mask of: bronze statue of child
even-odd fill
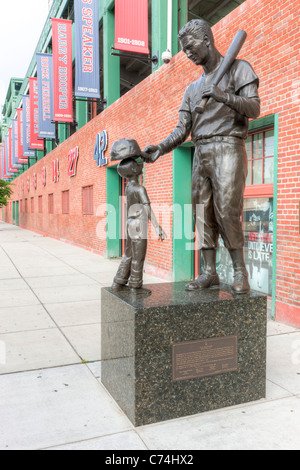
[[[142,165],[137,162],[137,158],[143,158],[143,153],[135,140],[129,139],[122,139],[114,142],[111,151],[111,161],[121,160],[117,168],[118,174],[127,180],[127,184],[125,194],[127,201],[127,221],[126,226],[127,234],[126,249],[118,270],[113,282],[112,290],[122,290],[126,285],[134,291],[142,288],[143,284],[143,272],[147,248],[148,230],[148,220],[151,220],[158,238],[162,241],[166,238],[166,234],[158,223],[154,213],[151,208],[151,203],[146,190],[140,183],[140,177],[143,171]]]

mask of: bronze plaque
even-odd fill
[[[178,381],[221,374],[238,370],[238,345],[237,336],[232,336],[228,337],[214,338],[172,344],[173,381]]]

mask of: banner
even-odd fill
[[[50,121],[53,121],[53,56],[49,54],[36,53],[37,65],[37,73],[38,95],[39,138],[55,139],[55,125]]]
[[[53,58],[53,79],[54,101],[54,113],[53,120],[57,122],[73,122],[72,79],[72,21],[54,18],[52,18],[52,36]]]
[[[30,106],[30,149],[36,149],[40,150],[44,149],[44,141],[39,138],[39,121],[38,98],[38,89],[37,78],[33,77],[29,77],[29,84]]]
[[[9,136],[7,133],[4,138],[4,163],[5,173],[8,179],[9,178],[13,175],[9,171]]]
[[[30,99],[29,95],[23,95],[23,153],[24,157],[34,157],[35,155],[35,151],[30,149]]]
[[[76,41],[75,80],[75,96],[91,98],[100,98],[100,83],[99,60],[99,25],[98,0],[75,0],[75,37]]]
[[[18,132],[18,162],[21,163],[28,163],[28,158],[24,157],[23,150],[23,109],[21,108],[17,108],[17,112]]]
[[[148,0],[115,0],[115,49],[122,51],[126,51],[144,54],[149,54],[148,33]]]
[[[18,124],[17,119],[13,119],[11,120],[12,128],[12,138],[11,142],[12,154],[12,163],[13,167],[17,168],[21,168],[22,166],[23,165],[19,164],[18,159],[19,155],[18,154]]]
[[[0,152],[1,160],[0,158],[1,170],[1,180],[6,179],[6,174],[4,164],[4,150],[3,145],[0,145]]]
[[[4,151],[4,177],[5,175],[9,178],[11,175],[9,172],[8,155],[8,135],[5,135],[4,139],[4,143],[3,147]]]
[[[12,127],[10,127],[9,130],[8,138],[7,143],[8,161],[8,166],[9,172],[14,173],[18,172],[18,168],[14,168],[12,161]]]

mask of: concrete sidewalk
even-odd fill
[[[268,346],[267,399],[261,401],[138,428],[134,427],[101,385],[100,314],[101,287],[110,285],[119,264],[118,260],[107,260],[86,250],[0,222],[0,450],[25,449],[77,449],[131,450],[262,449],[279,450],[300,449],[300,330],[270,321],[268,325]],[[145,275],[145,283],[164,281]]]

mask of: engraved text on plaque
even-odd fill
[[[229,336],[231,337],[212,338],[195,341],[190,341],[179,343],[172,344],[173,381],[177,381],[220,374],[238,370],[238,345],[237,336]]]

